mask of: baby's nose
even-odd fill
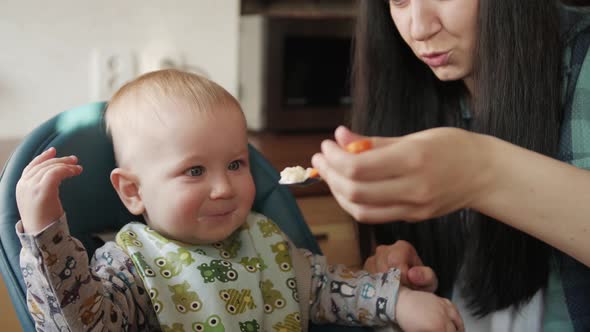
[[[225,199],[233,197],[234,193],[233,185],[226,175],[216,177],[211,185],[211,191],[210,195],[211,199]]]

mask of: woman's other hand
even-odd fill
[[[482,195],[489,179],[490,159],[483,151],[485,143],[483,136],[455,128],[436,128],[401,137],[364,137],[356,134],[343,127],[339,127],[335,133],[336,142],[328,140],[322,143],[321,152],[313,156],[312,163],[329,186],[339,204],[356,219],[361,222],[376,223],[401,220],[410,221],[420,221],[442,215],[469,206]],[[360,154],[347,153],[343,147],[349,143],[361,139],[371,139],[373,148]]]
[[[424,265],[413,246],[406,241],[400,240],[391,245],[381,245],[376,248],[375,254],[367,259],[364,265],[364,269],[371,273],[383,273],[394,267],[401,271],[401,284],[412,289],[430,292],[434,292],[438,286],[438,280],[436,275],[431,268]]]

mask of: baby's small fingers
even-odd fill
[[[45,173],[42,176],[39,181],[40,184],[49,188],[54,188],[59,186],[63,180],[72,177],[79,175],[82,171],[82,166],[78,165],[57,164],[49,167]]]
[[[27,179],[29,178],[38,177],[38,175],[46,172],[48,168],[54,165],[58,164],[73,165],[78,162],[78,157],[71,155],[73,156],[68,156],[43,160],[42,162],[37,164],[29,169],[26,173],[23,170],[23,178]]]
[[[82,170],[82,166],[76,165],[54,164],[45,168],[34,177],[26,180],[26,181],[19,180],[16,187],[16,191],[17,201],[26,202],[41,202],[55,196],[61,182],[65,179],[69,177],[75,176],[80,174]]]
[[[48,166],[37,172],[35,176],[22,183],[21,188],[21,195],[30,195],[34,197],[45,197],[46,195],[50,195],[56,191],[63,180],[69,177],[75,176],[80,174],[82,170],[81,166],[77,165],[54,164]]]
[[[445,331],[448,332],[455,332],[459,331],[456,327],[452,321],[448,321],[445,327]]]
[[[458,310],[454,304],[449,300],[445,298],[445,302],[447,303],[447,313],[453,325],[454,331],[464,331],[464,323],[460,314]]]
[[[56,153],[56,151],[54,147],[50,147],[50,148],[44,151],[40,154],[35,157],[24,169],[22,174],[24,175],[29,172],[29,170],[42,162],[54,157]]]

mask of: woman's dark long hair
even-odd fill
[[[556,156],[562,115],[561,96],[561,73],[562,47],[559,32],[559,15],[556,0],[479,0],[478,34],[473,72],[475,83],[475,90],[469,104],[472,113],[471,130],[492,135],[526,148],[550,156]],[[416,224],[396,223],[364,227],[372,228],[378,243],[390,244],[399,239],[405,239],[414,245],[425,264],[433,267],[439,278],[438,294],[448,294],[457,278],[461,267],[465,282],[463,291],[474,314],[481,316],[514,304],[521,305],[547,284],[551,249],[548,245],[503,223],[472,211],[464,210],[439,218]],[[367,135],[398,136],[429,128],[441,126],[464,126],[459,104],[468,94],[463,82],[443,82],[437,79],[429,68],[416,57],[402,39],[391,18],[387,1],[365,0],[360,2],[354,53],[353,82],[354,108],[351,128]]]

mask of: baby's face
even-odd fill
[[[139,180],[139,192],[144,205],[146,220],[151,227],[169,238],[192,244],[215,242],[226,238],[244,223],[253,203],[255,192],[254,182],[250,173],[245,120],[240,110],[226,106],[221,106],[209,112],[162,112],[170,115],[160,121],[153,121],[153,126],[144,137],[138,159],[133,162],[138,166],[136,173]]]

